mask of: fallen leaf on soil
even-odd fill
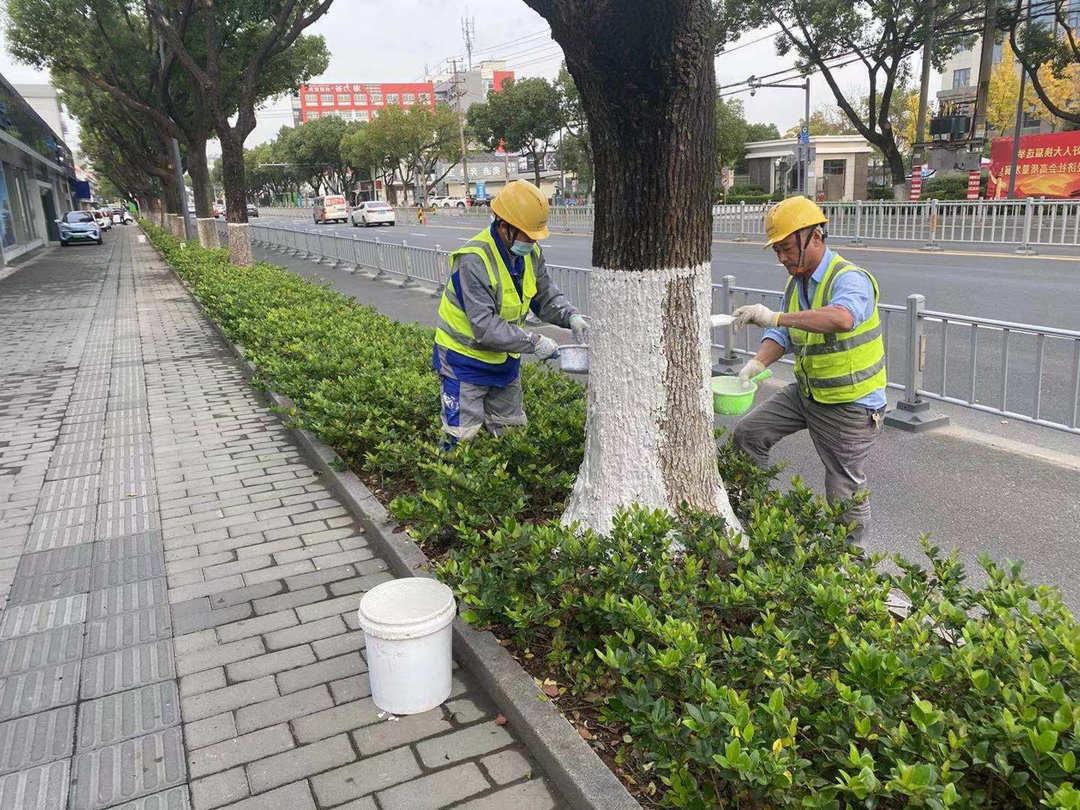
[[[499,726],[505,726],[508,722],[506,717],[502,714],[498,714],[496,717],[494,722]]]
[[[542,691],[549,697],[554,698],[559,696],[560,692],[557,682],[551,679],[545,679],[541,686]]]
[[[580,736],[585,740],[591,740],[596,738],[587,728],[583,727],[579,727],[578,731]]]

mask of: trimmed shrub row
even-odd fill
[[[383,496],[437,562],[440,576],[456,589],[465,620],[498,633],[645,804],[689,808],[1080,807],[1076,770],[1080,743],[1080,629],[1054,590],[1025,583],[1017,565],[998,566],[985,559],[986,585],[970,587],[959,564],[924,540],[925,566],[895,559],[895,573],[883,573],[850,552],[837,510],[798,485],[784,493],[770,488],[771,473],[759,471],[722,444],[717,459],[749,538],[740,546],[717,517],[627,511],[607,538],[566,529],[557,520],[583,452],[584,402],[580,386],[534,365],[524,368],[529,427],[498,441],[482,438],[447,455],[438,453],[438,383],[429,366],[431,330],[399,323],[273,266],[231,267],[224,251],[203,251],[144,224],[151,238],[222,327],[258,367],[261,382],[290,397],[298,405],[291,418],[335,447]],[[904,592],[913,605],[908,618],[897,620],[885,606],[891,588]]]

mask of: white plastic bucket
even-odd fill
[[[450,588],[434,579],[423,577],[412,577],[387,581],[376,586],[362,598],[358,611],[359,623],[365,634],[366,653],[373,701],[382,710],[399,715],[415,714],[430,710],[446,700],[451,690],[451,624],[456,612],[456,604]]]

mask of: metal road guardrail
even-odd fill
[[[926,309],[923,295],[910,294],[904,306],[879,304],[891,388],[903,390],[902,402],[912,407],[936,400],[1080,435],[1080,331],[1010,322]],[[423,282],[437,296],[448,279],[448,251],[368,239],[276,225],[252,225],[252,240],[265,248],[335,268],[369,271],[374,278],[396,276],[406,286]],[[713,285],[712,312],[725,314],[746,303],[762,302],[777,310],[783,291],[736,286],[734,275],[726,275]],[[752,327],[734,336],[730,326],[713,330],[712,344],[721,365],[730,366],[755,352],[762,332]],[[588,269],[547,264],[552,279],[585,314],[589,314]]]
[[[1034,252],[1037,246],[1080,246],[1080,200],[1053,200],[1028,198],[1024,200],[999,200],[902,202],[884,201],[830,202],[821,204],[829,219],[829,235],[859,244],[874,240],[918,242],[928,250],[937,249],[941,243],[977,243],[1015,246],[1019,252]],[[747,240],[764,235],[763,217],[770,205],[740,203],[713,206],[713,236]],[[556,229],[592,231],[594,210],[592,206],[552,206],[549,216],[549,226]],[[490,216],[490,209],[484,207],[435,209],[434,216],[481,220]],[[415,208],[400,208],[398,216],[415,218]]]

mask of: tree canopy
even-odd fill
[[[559,89],[543,78],[529,78],[521,80],[504,82],[502,90],[489,93],[487,101],[472,105],[467,115],[472,136],[492,151],[501,146],[511,152],[526,152],[533,158],[535,183],[539,186],[543,157],[549,150],[555,135],[564,125],[563,107]],[[578,125],[585,120],[581,115]]]

